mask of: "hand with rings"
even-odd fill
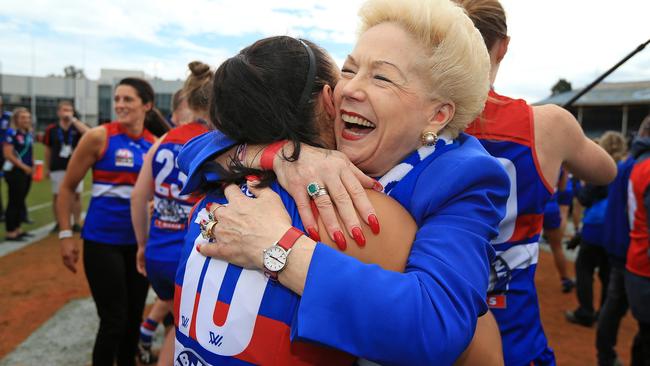
[[[256,188],[253,183],[249,182],[249,189],[257,198],[251,198],[242,193],[238,185],[229,185],[224,192],[229,204],[225,205],[218,205],[215,209],[209,208],[213,220],[205,221],[206,235],[210,235],[212,244],[197,246],[197,250],[203,255],[221,259],[245,268],[263,269],[262,258],[263,250],[272,245],[292,226],[290,218],[279,195],[269,188]]]
[[[204,220],[199,224],[200,226],[201,234],[203,238],[211,242],[215,241],[214,231],[214,227],[218,222],[215,216],[215,212],[220,208],[225,206],[215,203],[210,203],[207,205],[208,215],[208,220]]]

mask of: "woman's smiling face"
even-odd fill
[[[138,96],[137,90],[133,87],[129,85],[120,85],[115,89],[114,100],[114,106],[118,121],[124,125],[135,125],[144,121],[146,113],[152,108],[152,103],[143,103],[142,99]]]
[[[425,84],[427,78],[424,74],[421,60],[426,57],[423,47],[400,26],[394,23],[382,23],[369,29],[361,35],[353,51],[347,58],[342,69],[342,77],[335,90],[335,98],[337,109],[335,128],[338,149],[347,155],[354,164],[371,176],[383,175],[420,146],[420,136],[423,131],[430,127],[441,103],[435,100]]]
[[[32,124],[31,113],[27,111],[22,111],[18,116],[16,123],[18,129],[20,129],[26,131],[30,130],[32,128]]]

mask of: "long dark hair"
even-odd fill
[[[154,100],[155,94],[151,85],[144,79],[132,77],[128,77],[121,80],[117,85],[127,85],[132,87],[135,89],[138,96],[144,104],[151,102],[152,104],[152,109],[148,111],[145,116],[144,127],[146,129],[156,136],[159,137],[166,133],[170,129],[164,117],[153,105],[155,105]]]
[[[317,97],[325,85],[335,86],[338,78],[335,66],[324,50],[311,42],[286,36],[276,36],[260,40],[245,48],[238,54],[222,63],[215,73],[210,106],[210,118],[215,127],[233,140],[240,143],[265,144],[280,140],[288,140],[294,145],[293,154],[284,158],[290,161],[296,160],[300,153],[300,142],[321,147],[314,107],[317,103]],[[272,174],[243,167],[238,161],[232,161],[229,172],[220,172],[225,181],[236,181],[249,174],[255,174],[263,177],[262,181],[267,182],[272,178]]]

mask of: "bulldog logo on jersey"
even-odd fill
[[[174,200],[170,199],[156,199],[156,212],[158,213],[159,217],[154,220],[154,225],[159,228],[173,230],[184,230],[188,217],[188,212],[183,206]]]
[[[187,349],[178,354],[174,363],[175,366],[209,366],[209,364],[199,357],[192,349]]]
[[[127,149],[118,149],[115,154],[115,165],[119,167],[134,167],[134,156],[132,151]]]
[[[501,255],[497,255],[491,265],[490,282],[488,288],[488,293],[487,302],[489,307],[493,309],[505,309],[507,306],[505,294],[509,288],[509,284],[512,278],[512,272],[510,267],[505,259]]]

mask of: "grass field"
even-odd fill
[[[29,216],[35,223],[30,225],[24,224],[22,226],[23,230],[30,230],[38,228],[54,221],[52,209],[52,197],[50,179],[44,179],[39,182],[33,182],[27,198],[27,206],[29,211]],[[85,176],[84,193],[82,196],[83,203],[82,212],[86,209],[90,198],[91,180],[91,175],[90,173]],[[34,160],[43,160],[44,156],[44,145],[37,142],[34,146]],[[8,201],[8,188],[6,182],[3,178],[1,190],[3,209],[6,209]],[[0,224],[0,242],[5,238],[5,226]]]

